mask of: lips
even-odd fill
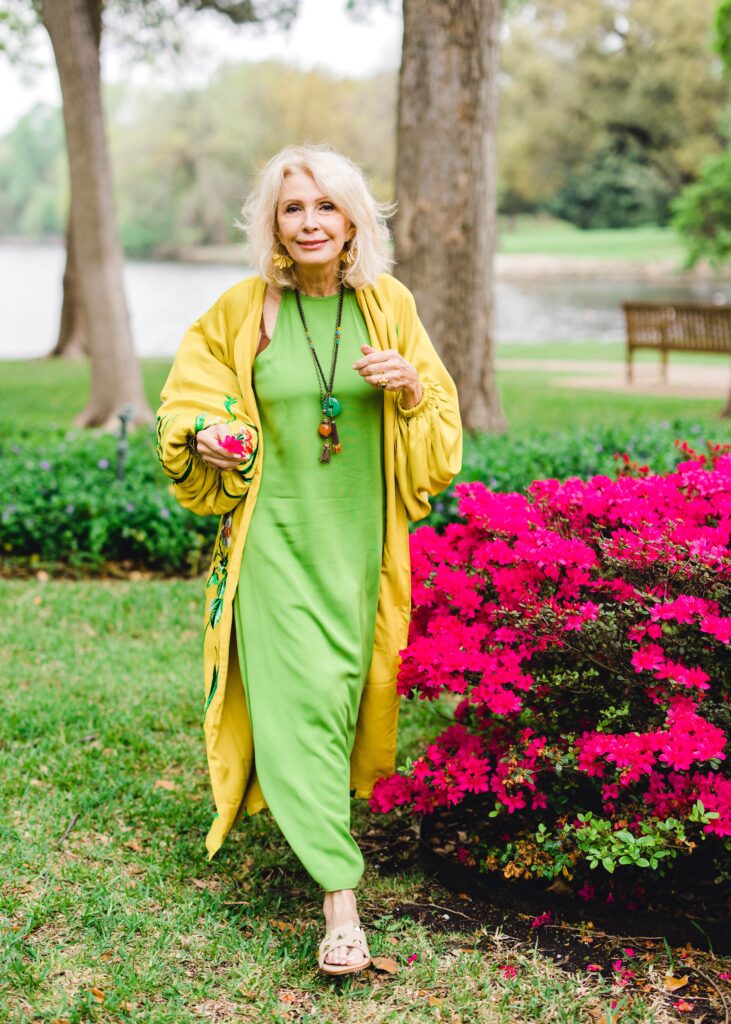
[[[326,244],[327,240],[323,239],[321,240],[317,240],[305,242],[299,242],[298,245],[303,248],[317,248],[322,245]]]

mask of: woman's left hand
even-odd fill
[[[357,370],[367,383],[374,387],[384,390],[401,392],[401,405],[405,408],[410,408],[418,404],[422,396],[422,386],[417,372],[413,366],[394,349],[378,350],[365,344],[360,347],[364,356],[353,364],[353,369]],[[382,389],[378,382],[384,378],[388,381]]]

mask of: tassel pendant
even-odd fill
[[[323,444],[321,454],[319,459],[320,463],[330,463],[331,446],[329,441],[327,441]]]
[[[333,448],[333,453],[338,453],[342,450],[342,446],[339,440],[337,428],[334,418],[330,420],[332,429],[331,437]]]

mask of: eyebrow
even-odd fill
[[[280,201],[282,205],[287,205],[294,202],[304,202],[301,198],[296,197],[292,197],[285,200]],[[334,202],[329,196],[325,196],[321,195],[314,201],[318,202],[324,200],[330,202]]]

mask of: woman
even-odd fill
[[[350,796],[369,798],[375,779],[394,772],[399,697],[394,689],[400,651],[406,644],[410,611],[408,521],[429,513],[428,496],[445,488],[461,467],[461,429],[456,390],[418,318],[412,294],[388,273],[386,211],[371,196],[361,171],[344,156],[325,146],[287,147],[268,162],[242,211],[252,259],[261,272],[232,287],[186,332],[163,390],[158,415],[158,455],[181,504],[197,513],[222,515],[206,589],[204,734],[217,813],[206,841],[211,858],[235,822],[268,806],[288,842],[312,878],[324,889],[325,938],[320,944],[319,966],[329,974],[350,973],[371,963],[353,893],[364,869],[363,857],[350,832]]]

